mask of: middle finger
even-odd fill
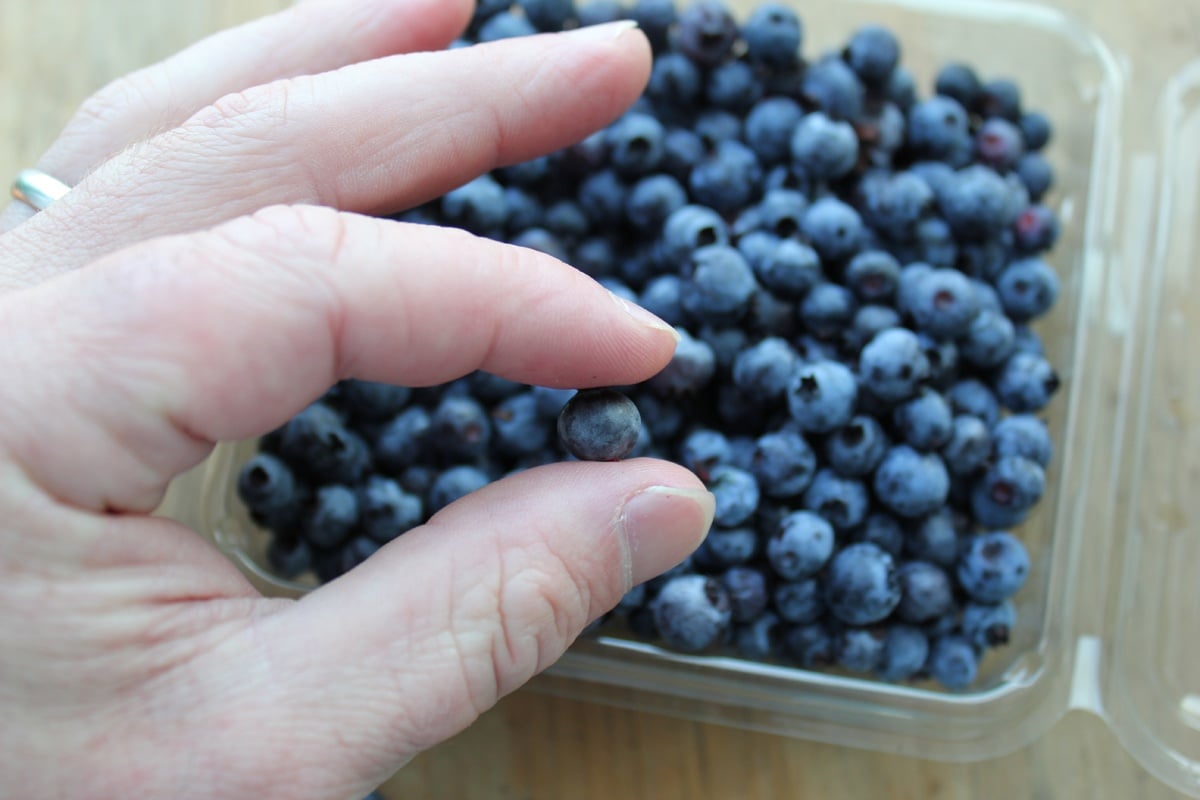
[[[498,165],[518,162],[572,143],[609,123],[635,100],[648,78],[650,54],[647,41],[627,24],[617,23],[564,33],[509,40],[452,51],[403,55],[350,66],[330,73],[275,82],[223,98],[178,127],[126,151],[97,169],[58,202],[5,236],[1,256],[16,268],[8,283],[38,282],[57,272],[73,269],[135,241],[211,226],[273,204],[314,203],[362,213],[384,213],[420,204]]]

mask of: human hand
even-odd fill
[[[14,203],[0,220],[0,329],[5,332],[0,385],[0,785],[17,797],[359,798],[418,752],[450,736],[561,655],[585,624],[613,606],[625,590],[680,561],[703,537],[712,515],[712,497],[686,469],[658,461],[562,464],[528,470],[465,498],[386,547],[351,573],[297,601],[262,598],[213,546],[180,523],[151,516],[171,478],[203,460],[216,442],[258,435],[284,422],[340,378],[352,377],[417,385],[444,382],[479,367],[522,382],[571,387],[636,383],[663,367],[674,348],[668,327],[617,302],[592,280],[549,257],[451,231],[363,217],[427,200],[487,169],[559,148],[610,122],[640,93],[647,76],[650,52],[640,33],[607,27],[437,53],[470,17],[467,0],[308,0],[278,15],[219,35],[93,96],[37,167],[75,187],[41,214]]]

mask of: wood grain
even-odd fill
[[[732,798],[891,798],[895,800],[992,800],[996,798],[1140,798],[1159,800],[1181,796],[1156,782],[1129,757],[1099,718],[1072,713],[1040,742],[987,764],[949,765],[750,733],[524,692],[503,701],[461,736],[419,757],[386,786],[387,798],[571,798],[581,800],[646,797],[658,800],[728,800]],[[283,7],[284,0],[0,0],[0,176],[9,176],[35,160],[83,98],[110,79],[169,54],[211,32]],[[1128,61],[1133,79],[1152,80],[1174,70],[1192,55],[1200,13],[1168,2],[1133,4],[1074,0],[1059,3],[1103,34],[1144,42]]]

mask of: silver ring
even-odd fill
[[[18,174],[12,186],[11,191],[12,196],[39,211],[43,210],[70,191],[70,187],[57,179],[45,173],[35,169],[25,169]]]

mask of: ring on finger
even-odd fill
[[[19,172],[11,188],[12,196],[39,211],[43,210],[70,191],[70,187],[56,178],[36,169],[26,169]]]

